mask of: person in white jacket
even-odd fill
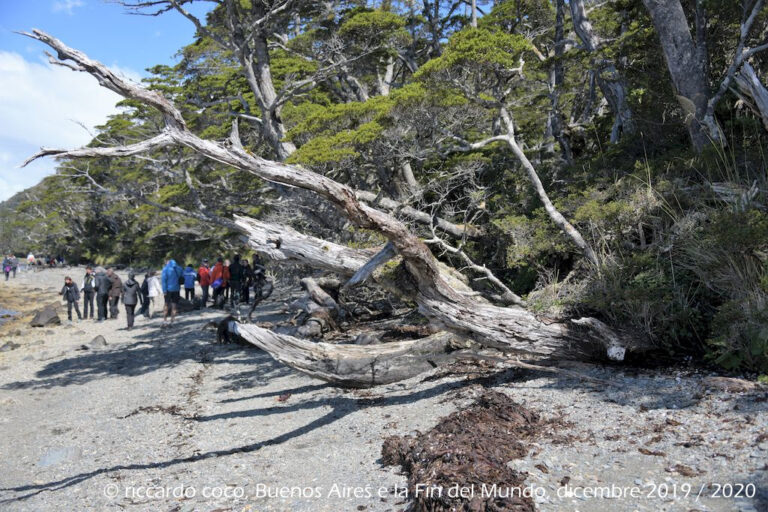
[[[157,273],[153,271],[148,279],[148,286],[149,296],[150,302],[152,306],[148,312],[149,316],[151,317],[155,302],[155,297],[163,296],[161,280],[160,277]]]

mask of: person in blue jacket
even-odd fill
[[[188,264],[184,270],[183,277],[184,279],[185,297],[186,300],[194,300],[195,296],[195,282],[197,278],[197,274],[191,264]]]
[[[183,269],[176,263],[174,259],[168,259],[162,271],[161,278],[162,289],[164,296],[164,309],[163,326],[167,325],[167,317],[170,310],[171,316],[170,324],[172,324],[177,313],[178,305],[180,298],[180,282],[183,276]]]

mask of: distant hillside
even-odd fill
[[[38,192],[43,182],[42,181],[34,186],[17,193],[8,199],[0,203],[0,250],[4,254],[11,252],[20,254],[26,251],[25,245],[29,243],[24,236],[24,228],[18,224],[19,217],[18,212],[20,205]]]

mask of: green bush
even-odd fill
[[[713,302],[717,303],[706,342],[706,354],[708,359],[727,369],[743,369],[762,372],[768,371],[768,214],[756,209],[744,212],[718,211],[684,249],[683,266],[696,273],[702,283],[714,296]]]
[[[592,276],[581,297],[579,306],[591,313],[608,319],[611,324],[625,328],[649,339],[655,346],[670,353],[696,351],[704,334],[701,330],[703,315],[699,307],[698,296],[690,291],[692,287],[690,282],[682,281],[672,276],[673,268],[667,260],[656,257],[650,250],[619,259],[614,259]]]

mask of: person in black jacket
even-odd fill
[[[105,269],[101,267],[97,267],[96,270],[94,282],[94,288],[96,292],[96,301],[98,309],[98,321],[101,322],[107,319],[107,306],[109,298],[109,292],[112,284],[109,278],[107,277]]]
[[[231,296],[230,297],[231,304],[234,308],[239,304],[243,278],[243,268],[240,262],[240,254],[235,254],[233,258],[233,262],[229,265],[230,279]]]
[[[254,276],[253,271],[247,259],[243,259],[241,264],[242,266],[242,270],[243,278],[241,290],[241,299],[245,304],[249,304],[250,300],[250,288],[253,284],[253,280]]]
[[[122,291],[123,303],[126,309],[127,325],[127,330],[132,330],[135,316],[134,314],[136,305],[141,301],[143,305],[143,298],[141,292],[141,288],[137,281],[135,281],[135,273],[129,272],[128,280],[126,280],[122,287]]]
[[[122,281],[114,270],[111,268],[107,270],[107,276],[111,283],[109,293],[109,307],[110,319],[117,319],[119,312],[119,303],[122,292]]]
[[[146,319],[150,318],[149,309],[150,302],[149,291],[149,279],[152,275],[152,271],[147,273],[145,273],[144,279],[141,285],[140,291],[141,289],[142,306],[139,311],[139,314],[143,315]]]
[[[94,313],[95,279],[92,268],[87,266],[81,289],[84,301],[83,314],[83,318],[88,319],[90,310],[90,318],[93,319]]]
[[[77,314],[78,320],[82,320],[81,313],[78,304],[80,296],[78,287],[68,275],[65,279],[65,283],[60,293],[67,302],[68,310],[68,320],[72,322],[72,311],[73,305]]]

